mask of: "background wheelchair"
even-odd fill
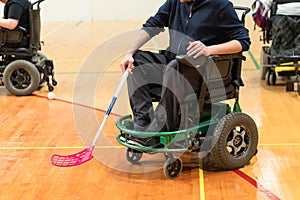
[[[40,0],[33,3],[32,4],[29,10],[29,22],[30,26],[29,30],[19,27],[13,30],[0,29],[0,36],[2,40],[0,48],[1,61],[0,62],[0,85],[5,86],[9,92],[17,96],[30,95],[40,86],[45,82],[47,82],[48,90],[52,92],[57,83],[54,77],[54,68],[53,61],[48,59],[45,55],[40,52],[41,48],[40,34],[41,30],[40,9],[40,3],[45,0]]]
[[[239,88],[244,85],[241,78],[241,73],[242,61],[246,59],[241,53],[230,55],[224,55],[209,57],[200,57],[199,59],[183,56],[177,56],[176,61],[196,67],[203,67],[204,73],[203,79],[205,83],[202,86],[196,102],[194,100],[195,94],[187,95],[181,105],[181,109],[180,113],[181,117],[180,127],[179,131],[154,133],[158,136],[163,147],[157,148],[136,145],[128,143],[128,139],[130,135],[141,136],[153,136],[153,132],[141,132],[132,130],[132,118],[130,114],[122,117],[117,120],[116,125],[120,132],[116,139],[120,144],[127,147],[125,154],[128,161],[134,164],[139,162],[142,157],[143,153],[153,154],[158,153],[163,153],[166,159],[164,166],[164,175],[170,179],[178,177],[182,170],[183,163],[179,156],[176,156],[177,153],[194,152],[198,153],[200,158],[206,158],[216,166],[221,169],[234,169],[242,167],[248,164],[257,151],[258,137],[258,132],[257,127],[253,119],[249,116],[241,111],[239,103]],[[242,16],[243,22],[245,16],[251,9],[243,7],[235,7],[238,9],[245,10]],[[221,101],[233,99],[234,103],[232,108],[229,104]],[[214,63],[216,67],[212,70],[209,63]],[[193,109],[198,106],[200,109]]]
[[[270,12],[270,16],[269,23],[267,29],[262,31],[263,33],[263,39],[264,44],[268,44],[272,41],[271,45],[266,45],[262,47],[261,54],[261,79],[266,80],[266,85],[276,85],[277,77],[280,76],[290,78],[286,83],[286,91],[294,91],[294,83],[297,83],[297,91],[300,96],[299,74],[300,58],[300,42],[296,43],[296,38],[300,38],[300,17],[297,19],[291,16],[276,15],[278,5],[281,4],[293,2],[300,2],[300,0],[274,0],[271,7]],[[274,26],[275,20],[281,20],[283,23],[277,22]],[[286,40],[283,38],[289,38]]]

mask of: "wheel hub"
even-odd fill
[[[236,147],[240,146],[243,141],[243,138],[239,135],[238,135],[234,137],[233,141],[233,145]]]
[[[242,155],[247,149],[249,144],[247,131],[240,127],[239,128],[235,128],[231,133],[229,138],[228,139],[227,146],[229,150],[229,153],[235,157],[238,157]]]
[[[20,83],[25,82],[25,78],[24,75],[23,75],[19,73],[17,73],[17,75],[15,79],[17,81]]]
[[[23,69],[19,69],[15,71],[14,71],[11,77],[11,80],[13,84],[16,88],[21,89],[26,88],[30,83],[30,75]]]

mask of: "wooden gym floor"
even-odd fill
[[[184,165],[183,171],[177,179],[169,180],[163,174],[164,155],[144,155],[139,165],[132,165],[125,159],[125,149],[114,140],[118,132],[115,123],[118,116],[130,113],[125,87],[123,90],[104,129],[95,151],[96,158],[80,166],[72,168],[59,168],[51,165],[50,156],[56,153],[65,155],[78,152],[90,144],[107,108],[120,77],[119,62],[128,46],[135,30],[140,27],[142,21],[127,21],[67,22],[61,23],[47,22],[43,24],[42,37],[45,43],[42,51],[49,59],[53,59],[58,84],[55,89],[56,99],[51,101],[46,98],[48,92],[46,85],[31,96],[17,97],[9,94],[4,87],[0,87],[0,159],[0,199],[148,199],[199,199],[204,200],[227,199],[282,199],[291,200],[300,198],[298,187],[300,183],[300,140],[299,97],[296,92],[286,93],[284,85],[268,86],[260,78],[258,67],[255,62],[259,62],[261,45],[258,31],[254,32],[252,21],[248,19],[247,26],[251,33],[252,42],[251,51],[245,53],[247,60],[243,66],[243,78],[245,85],[241,90],[240,104],[244,112],[253,117],[259,129],[259,140],[258,153],[247,167],[232,171],[218,171],[204,170],[200,167],[195,154],[183,155]],[[154,50],[164,46],[164,36],[152,41],[144,47]]]

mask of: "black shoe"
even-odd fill
[[[133,145],[149,147],[158,148],[162,148],[165,146],[157,141],[160,138],[155,137],[151,137],[143,138],[131,136],[132,137],[128,138],[128,143]]]
[[[145,127],[143,126],[139,126],[141,125],[134,124],[133,129],[134,130],[140,132],[141,132],[145,131]]]
[[[142,132],[145,131],[145,127],[140,126],[136,124],[132,124],[134,123],[131,124],[125,128],[127,128],[138,132]],[[135,136],[127,135],[123,134],[125,133],[121,133],[121,135],[119,139],[123,142],[126,142],[126,140],[129,140]]]

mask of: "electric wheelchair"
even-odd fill
[[[18,27],[14,30],[0,29],[1,44],[0,49],[1,60],[0,61],[0,85],[4,85],[9,92],[17,96],[23,96],[32,94],[36,90],[46,81],[48,88],[49,91],[53,91],[57,83],[54,77],[54,68],[53,61],[48,59],[45,55],[40,52],[42,42],[40,40],[41,25],[40,14],[40,3],[45,0],[40,0],[31,4],[29,11],[29,31],[22,27]]]
[[[163,153],[166,159],[163,170],[166,177],[172,179],[178,177],[181,172],[183,167],[183,163],[180,157],[176,153],[195,152],[202,158],[207,158],[216,166],[221,169],[228,170],[240,168],[248,164],[257,151],[258,137],[258,132],[257,127],[253,119],[248,115],[242,112],[239,103],[239,88],[244,85],[241,76],[242,61],[246,58],[240,53],[236,54],[194,58],[186,56],[176,56],[177,61],[185,64],[191,67],[200,67],[203,71],[203,79],[204,81],[195,102],[195,94],[186,95],[180,106],[180,113],[181,117],[180,124],[180,129],[170,132],[160,132],[156,133],[150,132],[140,132],[131,129],[133,123],[131,115],[122,116],[117,120],[116,125],[120,132],[116,139],[119,143],[127,148],[125,154],[127,160],[131,163],[135,164],[139,162],[142,157],[143,153],[153,154],[158,153]],[[130,136],[152,136],[159,137],[160,143],[164,145],[156,148],[136,145],[129,142]],[[242,17],[243,22],[245,16],[251,9],[243,7],[236,7],[236,9],[245,10]],[[227,100],[234,100],[234,105],[232,106],[225,102]],[[214,63],[215,68],[211,67]]]
[[[297,85],[297,91],[300,96],[300,80],[299,76],[300,58],[300,28],[300,17],[294,16],[278,15],[276,14],[278,5],[288,3],[296,2],[300,2],[300,0],[274,0],[270,9],[270,16],[268,26],[265,30],[262,31],[263,35],[262,40],[264,44],[271,44],[269,45],[263,45],[261,52],[261,58],[260,62],[261,68],[261,79],[265,80],[267,85],[275,85],[277,80],[277,76],[286,77],[290,79],[286,83],[286,91],[294,91],[294,83],[298,84]]]

